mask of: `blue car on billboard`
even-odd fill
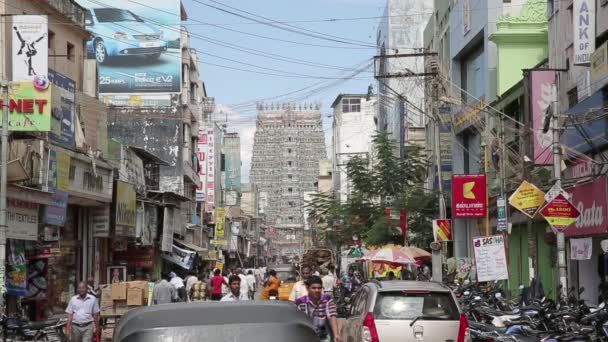
[[[102,64],[108,62],[112,57],[127,56],[143,56],[155,60],[159,58],[163,52],[167,51],[168,45],[163,32],[158,26],[151,23],[147,23],[131,11],[117,8],[89,8],[86,14],[86,28],[93,33],[92,39],[87,42],[87,55],[94,56],[98,63]]]

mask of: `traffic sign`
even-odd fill
[[[497,199],[497,230],[500,231],[507,231],[508,229],[507,211],[507,207],[506,200],[504,196],[499,196]]]
[[[541,208],[544,203],[544,197],[545,193],[532,184],[526,181],[523,181],[516,191],[510,196],[509,200],[509,204],[520,211],[528,217],[533,218],[539,208]]]
[[[545,218],[552,228],[559,232],[563,231],[576,221],[580,214],[576,207],[564,196],[562,194],[558,194],[554,199],[541,209],[540,213]]]

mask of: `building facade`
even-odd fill
[[[266,218],[266,224],[276,230],[276,236],[273,240],[276,255],[287,256],[300,254],[305,224],[304,219],[304,193],[316,191],[315,184],[317,180],[319,160],[326,158],[325,145],[319,105],[297,105],[285,102],[284,104],[259,104],[254,141],[251,174],[251,182],[257,185],[261,194],[261,200]]]

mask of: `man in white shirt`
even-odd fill
[[[190,300],[190,296],[191,290],[194,284],[196,284],[199,280],[194,271],[191,271],[191,273],[189,275],[186,279],[186,292],[189,300]]]
[[[333,295],[333,291],[335,286],[335,278],[331,275],[330,275],[328,270],[326,269],[322,269],[321,272],[322,276],[322,280],[323,290],[324,294]]]
[[[229,282],[230,292],[219,301],[225,302],[229,302],[248,301],[247,293],[241,293],[241,280],[239,276],[234,275],[229,277]]]
[[[184,282],[182,278],[178,276],[174,271],[169,274],[170,282],[174,287],[176,290],[177,299],[181,302],[187,301],[187,295]]]
[[[248,296],[249,290],[247,277],[243,272],[241,268],[237,268],[236,273],[240,279],[240,287],[241,285],[240,292],[242,294],[246,294],[244,295]]]
[[[304,266],[301,270],[301,280],[295,283],[289,298],[290,303],[295,303],[297,299],[302,297],[308,295],[307,287],[306,286],[305,281],[311,276],[312,272],[311,268],[308,266]]]
[[[94,334],[99,334],[99,321],[100,309],[96,297],[87,293],[88,291],[87,283],[83,281],[78,284],[78,295],[72,297],[66,309],[66,313],[69,314],[66,329],[70,341],[77,342],[89,342],[93,340]]]
[[[253,273],[253,270],[249,270],[247,275],[246,276],[247,281],[249,298],[250,300],[254,300],[254,297],[256,289],[256,278]]]

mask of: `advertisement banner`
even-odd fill
[[[438,219],[432,221],[433,227],[434,240],[439,242],[448,241],[452,241],[452,227],[451,220],[447,219]]]
[[[453,218],[477,218],[486,217],[487,205],[486,176],[484,175],[453,175],[452,178],[453,189],[452,194],[452,214]]]
[[[216,221],[215,212],[215,160],[215,136],[213,128],[208,128],[207,133],[208,154],[207,159],[207,180],[205,198],[206,196],[207,211],[212,214],[211,221],[208,223],[213,223]]]
[[[507,231],[508,229],[507,206],[507,202],[504,195],[502,196],[497,197],[497,230],[500,231]]]
[[[0,106],[7,105],[9,110],[9,131],[49,132],[51,128],[51,88],[46,81],[45,87],[38,87],[32,82],[11,82],[9,88],[9,98],[8,102],[4,99],[0,99]]]
[[[165,207],[164,210],[163,227],[161,243],[161,251],[166,252],[171,252],[173,244],[173,227],[175,223],[175,209],[173,208]]]
[[[107,0],[103,4],[90,0],[78,0],[78,3],[87,9],[86,18],[86,29],[93,33],[86,46],[87,58],[97,60],[99,75],[99,94],[110,94],[181,93],[181,32],[180,21],[181,9],[179,0],[157,1],[150,7],[142,3],[117,0]]]
[[[241,192],[241,170],[240,147],[240,138],[236,135],[226,135],[224,138],[224,146],[223,148],[225,156],[225,164],[226,176],[225,183],[226,189],[239,193]]]
[[[559,232],[564,230],[574,223],[580,214],[576,207],[565,197],[561,193],[556,197],[543,208],[539,211],[553,229]]]
[[[7,274],[6,290],[8,295],[23,297],[27,294],[27,284],[28,280],[27,271],[27,260],[25,254],[25,243],[22,241],[10,240],[9,243],[10,252],[9,256]]]
[[[505,240],[502,234],[490,236],[478,237],[473,239],[473,244],[474,256],[478,282],[501,280],[508,280],[509,278],[508,267],[505,244]]]
[[[207,170],[207,160],[209,155],[208,140],[208,132],[206,128],[201,128],[199,131],[197,149],[199,166],[198,170],[199,180],[199,184],[196,190],[196,202],[203,202],[206,200]]]
[[[608,182],[606,176],[602,176],[591,182],[576,186],[567,190],[572,196],[572,202],[580,213],[580,215],[573,224],[564,230],[565,236],[570,237],[589,235],[605,234],[608,233],[608,215],[607,186]]]
[[[185,269],[190,269],[195,258],[196,252],[189,250],[181,248],[175,245],[172,245],[172,251],[169,253],[163,253],[162,256],[165,259]]]
[[[595,30],[595,4],[596,0],[574,0],[572,9],[573,29],[573,41],[574,57],[572,61],[574,65],[590,65],[591,55],[595,49],[595,41],[596,37]]]
[[[12,35],[12,51],[11,56],[13,81],[33,81],[36,76],[46,76],[48,71],[48,20],[46,15],[12,15],[13,23],[11,31]]]
[[[71,158],[68,154],[62,152],[56,151],[57,174],[56,172],[57,178],[57,190],[66,192],[69,191],[69,185],[70,181],[69,178]]]
[[[570,258],[573,260],[590,260],[592,256],[592,245],[593,245],[591,236],[586,238],[570,239]]]
[[[137,207],[136,196],[136,192],[133,185],[129,183],[121,181],[116,181],[116,209],[115,224],[116,236],[136,237],[136,220],[137,212],[136,214]]]
[[[51,197],[52,205],[46,205],[44,209],[43,223],[51,225],[59,226],[63,226],[66,222],[66,218],[68,202],[68,193],[60,190],[55,190]]]
[[[48,79],[53,86],[51,90],[52,101],[51,112],[52,116],[51,121],[51,130],[49,133],[49,137],[52,143],[69,149],[75,149],[75,82],[66,76],[49,68]]]
[[[225,232],[225,227],[226,209],[224,208],[218,208],[215,210],[216,216],[215,214],[216,220],[216,221],[214,233],[214,239],[223,239],[226,237]]]
[[[533,142],[534,144],[534,163],[537,165],[549,165],[553,163],[551,145],[552,147],[552,133],[550,129],[547,133],[543,133],[543,128],[545,116],[547,112],[548,107],[557,100],[556,75],[556,71],[552,70],[532,70],[529,75],[530,85],[530,106],[532,113]]]
[[[590,93],[594,93],[598,90],[602,88],[608,81],[608,42],[604,42],[600,47],[598,47],[591,57],[590,67],[590,71],[591,89]]]
[[[157,211],[157,207],[154,205],[150,205],[146,204],[144,208],[144,221],[143,234],[141,238],[141,242],[143,246],[152,246],[154,241],[157,236],[158,226]]]
[[[24,240],[37,241],[38,237],[38,204],[7,198],[7,221],[8,225],[7,232],[7,238],[11,239]]]
[[[521,185],[517,189],[509,198],[509,204],[527,216],[533,218],[539,209],[544,204],[545,198],[545,193],[532,184],[524,180]]]

